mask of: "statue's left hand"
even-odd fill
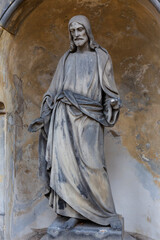
[[[112,98],[110,101],[110,105],[111,105],[113,109],[119,109],[122,105],[121,100],[117,98]]]
[[[40,117],[40,118],[35,119],[29,126],[28,129],[29,132],[35,132],[42,128],[44,125],[44,119]]]

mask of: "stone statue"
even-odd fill
[[[36,119],[29,127],[29,132],[34,132],[41,129],[39,144],[40,175],[46,186],[46,195],[49,200],[49,204],[59,216],[68,217],[63,227],[68,229],[72,228],[80,221],[89,220],[97,224],[105,226],[109,225],[114,229],[121,229],[122,225],[119,215],[116,213],[109,182],[108,175],[105,164],[104,151],[104,127],[113,127],[118,118],[120,106],[120,101],[114,78],[111,58],[106,50],[97,44],[94,39],[88,19],[84,15],[73,16],[69,22],[70,48],[62,57],[59,62],[51,84],[43,99],[40,118]]]

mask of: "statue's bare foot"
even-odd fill
[[[58,216],[56,219],[51,225],[48,229],[47,232],[48,234],[55,238],[56,237],[57,237],[64,231],[69,230],[75,227],[76,225],[80,220],[75,218],[70,218],[67,220],[66,220],[67,218],[65,218]],[[58,221],[58,225],[57,223]]]
[[[113,230],[117,230],[121,231],[123,229],[122,222],[120,219],[118,219],[114,220],[114,221],[110,223],[110,225]]]
[[[75,218],[70,218],[63,224],[62,228],[68,230],[69,230],[75,227],[80,220]]]

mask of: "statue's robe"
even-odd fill
[[[41,117],[45,122],[40,126],[33,123],[32,127],[37,129],[41,128],[39,144],[40,172],[41,178],[45,181],[47,190],[46,195],[49,199],[49,204],[54,208],[56,213],[65,216],[83,219],[88,219],[100,225],[107,225],[117,216],[114,205],[104,158],[104,127],[112,127],[117,120],[119,113],[119,109],[113,109],[110,103],[110,99],[118,98],[118,94],[114,80],[111,58],[105,49],[100,48],[96,48],[95,51],[80,53],[72,53],[68,51],[60,60],[50,86],[47,92],[44,96],[41,112]]]

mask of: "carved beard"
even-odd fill
[[[85,29],[88,36],[88,37],[90,48],[94,50],[97,46],[98,47],[100,46],[95,42],[92,32],[90,23],[87,17],[86,17],[82,15],[77,15],[73,17],[72,17],[69,22],[68,26],[68,30],[70,25],[70,24],[74,22],[76,22],[82,25]],[[76,47],[73,41],[73,39],[71,35],[70,31],[69,29],[70,45],[70,49],[71,51],[75,51],[76,49]]]

